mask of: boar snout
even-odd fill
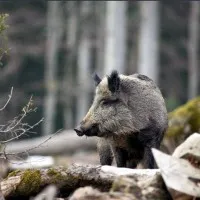
[[[76,131],[77,135],[80,136],[86,135],[87,136],[97,136],[98,132],[98,125],[96,124],[90,124],[92,125],[85,127],[87,126],[82,125],[78,125],[75,129],[74,127],[74,131]]]
[[[79,125],[75,128],[74,129],[74,130],[77,134],[79,136],[83,136],[84,134],[84,133],[80,125]]]

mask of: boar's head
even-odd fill
[[[128,106],[128,94],[123,89],[121,80],[118,72],[114,70],[109,76],[105,76],[102,80],[96,74],[94,77],[96,87],[94,99],[92,104],[89,110],[86,115],[78,126],[74,129],[79,137],[84,135],[88,136],[109,137],[115,135],[124,134],[132,131],[133,125],[131,113]]]

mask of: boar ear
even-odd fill
[[[113,93],[117,92],[119,90],[120,80],[118,73],[115,69],[114,72],[113,70],[110,76],[108,76],[108,86],[109,90]]]
[[[101,78],[95,73],[93,74],[93,78],[95,82],[95,86],[96,86],[101,82]]]

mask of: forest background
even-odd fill
[[[58,1],[28,0],[26,1],[0,1],[0,14],[8,14],[5,21],[8,26],[1,37],[1,46],[6,51],[1,51],[0,82],[0,105],[4,105],[13,86],[13,93],[12,98],[0,116],[0,122],[4,124],[18,115],[32,95],[33,102],[37,110],[26,118],[27,124],[33,124],[44,116],[44,121],[34,128],[35,134],[25,134],[22,138],[53,134],[57,129],[73,129],[86,113],[92,101],[95,87],[91,76],[96,71],[101,77],[109,74],[112,69],[116,69],[121,73],[126,74],[141,73],[147,75],[155,81],[161,89],[167,105],[168,112],[185,103],[190,99],[196,97],[200,92],[199,80],[199,1],[193,1],[96,1]]]

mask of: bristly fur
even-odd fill
[[[75,130],[79,136],[85,135],[90,137],[94,136],[98,136],[98,149],[101,165],[111,165],[114,158],[118,167],[136,168],[138,165],[142,164],[144,168],[150,168],[148,169],[156,168],[156,164],[150,148],[155,148],[159,149],[162,140],[166,129],[168,125],[168,115],[164,99],[161,92],[154,82],[147,76],[139,74],[135,74],[127,76],[119,73],[116,71],[111,71],[113,72],[101,80],[98,75],[94,75],[94,80],[98,86],[97,86],[93,102],[86,115],[80,124]]]
[[[110,76],[107,76],[108,80],[108,86],[109,90],[113,93],[117,92],[119,90],[120,80],[118,73],[116,70],[113,70]]]
[[[92,76],[95,82],[95,86],[96,86],[101,82],[101,78],[95,73],[94,72],[93,76]]]

